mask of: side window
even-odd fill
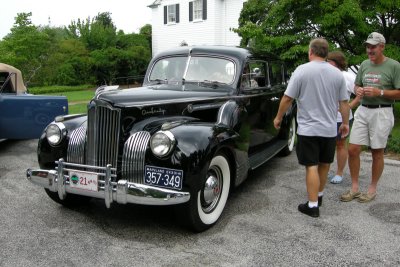
[[[10,75],[10,78],[8,72],[0,72],[0,93],[15,93],[11,80],[12,77],[16,77],[14,75]]]
[[[206,20],[207,18],[207,0],[197,0],[189,2],[189,21],[195,21]]]
[[[179,4],[174,4],[172,5],[164,6],[164,24],[170,24],[179,23]]]
[[[249,61],[251,62],[247,63],[244,69],[242,76],[242,88],[253,88],[268,87],[269,85],[268,78],[266,70],[267,70],[267,66],[266,62],[262,61]]]
[[[288,75],[285,68],[283,63],[281,62],[272,62],[268,65],[270,65],[269,70],[269,74],[271,81],[271,85],[275,85],[286,84]]]

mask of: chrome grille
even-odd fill
[[[118,151],[118,140],[120,132],[120,109],[116,109],[101,101],[95,101],[95,105],[90,106],[88,113],[87,149],[87,160],[86,164],[97,166],[105,166],[110,163],[113,167],[117,167]]]
[[[86,125],[84,125],[72,131],[69,141],[67,153],[67,162],[75,163],[80,164],[85,164],[85,157],[86,133]]]
[[[145,154],[148,143],[150,138],[150,133],[143,131],[132,134],[124,144],[122,162],[122,174],[125,179],[131,182],[142,184],[143,182],[143,178],[145,163]]]

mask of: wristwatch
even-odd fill
[[[384,96],[384,92],[383,88],[380,92],[380,96],[383,97]]]

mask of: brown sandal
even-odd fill
[[[375,199],[376,195],[376,193],[361,193],[358,199],[358,202],[362,203],[366,203],[371,201]]]
[[[344,202],[348,202],[354,199],[359,197],[362,194],[359,192],[353,192],[352,190],[348,190],[348,191],[341,195],[340,200]]]

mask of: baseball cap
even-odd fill
[[[363,43],[367,43],[372,45],[376,45],[380,43],[381,43],[385,44],[386,42],[385,37],[381,34],[377,32],[372,32],[368,37],[366,41]]]

